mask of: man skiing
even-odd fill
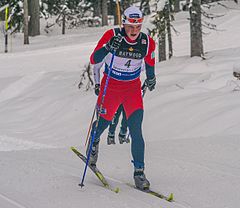
[[[143,60],[145,64],[146,77],[145,84],[151,92],[155,87],[156,81],[154,69],[155,61],[154,51],[155,49],[155,43],[152,38],[141,31],[143,19],[142,12],[136,7],[133,6],[126,9],[123,16],[123,28],[118,28],[107,30],[98,43],[90,58],[91,64],[98,64],[104,61],[105,65],[104,75],[100,85],[100,80],[95,86],[95,92],[98,91],[99,93],[97,104],[98,108],[102,105],[101,112],[98,113],[98,120],[93,123],[91,134],[91,139],[95,133],[95,135],[90,154],[89,164],[95,167],[97,162],[100,136],[111,122],[115,113],[120,105],[123,105],[126,114],[129,131],[132,139],[131,144],[131,151],[133,159],[134,171],[134,179],[136,187],[142,190],[149,189],[150,184],[144,173],[144,155],[145,145],[142,133],[143,107],[143,102],[141,92],[141,86],[140,75]],[[104,90],[109,70],[111,71],[110,76],[105,94]],[[96,79],[100,79],[100,73],[95,71],[94,72]],[[110,64],[114,53],[114,56],[112,68],[110,69]],[[87,155],[90,150],[90,140],[87,149]],[[101,104],[103,93],[104,95],[104,102]]]

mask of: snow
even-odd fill
[[[150,181],[152,189],[167,194],[173,192],[176,203],[170,203],[130,188],[125,183],[133,183],[132,175],[133,171],[129,144],[108,146],[106,142],[106,131],[102,137],[98,165],[112,186],[121,188],[118,194],[105,189],[94,175],[88,170],[83,189],[78,186],[83,173],[84,164],[71,152],[70,147],[75,146],[84,153],[85,149],[85,140],[96,100],[93,90],[87,91],[77,88],[81,73],[97,41],[107,28],[86,28],[73,32],[67,31],[65,37],[55,32],[30,39],[30,46],[23,46],[23,36],[19,34],[12,38],[12,47],[9,53],[4,54],[4,45],[0,44],[0,182],[0,208],[75,208],[79,207],[100,208],[110,207],[115,208],[129,207],[150,208],[235,208],[239,206],[240,178],[240,143],[239,139],[240,105],[240,83],[232,74],[234,69],[239,69],[240,46],[239,5],[234,5],[235,10],[225,10],[225,16],[217,20],[222,31],[213,31],[204,37],[205,60],[196,57],[190,58],[189,24],[186,18],[186,12],[178,13],[174,25],[180,34],[173,34],[174,48],[174,58],[156,65],[157,85],[153,92],[147,92],[144,98],[145,111],[143,129],[146,146],[146,174]],[[0,42],[5,43],[1,33]]]

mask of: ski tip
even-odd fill
[[[173,197],[174,199],[173,194],[174,193],[171,193],[168,198],[167,201],[171,201],[169,202],[173,201]]]
[[[71,150],[75,150],[75,147],[71,146],[70,148]]]

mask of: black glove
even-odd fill
[[[120,46],[122,41],[122,36],[120,35],[116,35],[118,36],[113,36],[110,40],[105,46],[106,49],[110,52],[116,51]]]
[[[95,89],[94,87],[95,93],[95,95],[98,96],[100,91],[100,84],[95,84]]]
[[[155,90],[156,81],[156,77],[155,77],[151,79],[146,79],[144,83],[144,85],[146,85],[151,92],[154,88]]]

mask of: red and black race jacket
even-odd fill
[[[131,41],[126,35],[124,29],[117,28],[111,29],[106,32],[99,41],[95,49],[90,58],[91,64],[95,64],[104,61],[105,63],[105,67],[104,74],[108,74],[108,72],[112,56],[112,53],[106,50],[105,45],[111,38],[119,33],[124,37],[119,48],[116,52],[115,55],[112,70],[110,74],[110,77],[116,80],[121,81],[131,81],[139,79],[143,64],[145,61],[145,66],[147,78],[152,78],[156,75],[154,73],[155,57],[154,53],[155,47],[155,43],[153,39],[149,36],[141,32],[138,37],[135,41]]]

